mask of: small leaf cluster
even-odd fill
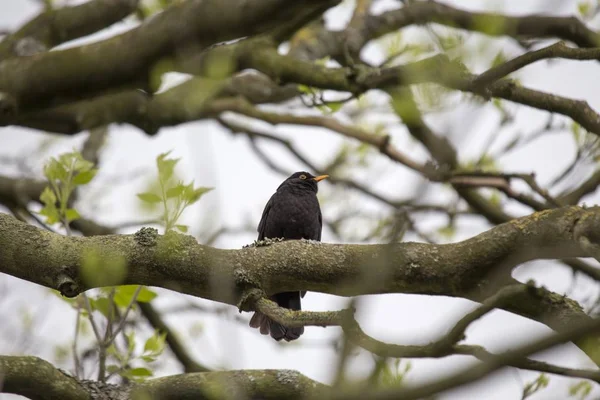
[[[162,203],[163,207],[163,221],[166,232],[175,228],[185,233],[188,229],[187,225],[176,224],[178,220],[186,208],[195,203],[205,194],[214,189],[207,187],[194,187],[193,181],[186,185],[181,181],[173,182],[173,177],[175,168],[180,159],[172,158],[167,158],[170,152],[159,154],[156,160],[160,190],[159,194],[150,192],[140,193],[136,196],[145,203],[156,204]]]
[[[118,375],[132,380],[137,381],[153,376],[153,372],[146,364],[156,361],[164,349],[166,334],[155,331],[145,342],[143,350],[140,354],[137,345],[138,340],[135,330],[122,333],[123,340],[120,346],[116,336],[120,334],[118,330],[103,339],[99,346],[107,346],[106,353],[111,363],[107,366],[106,371],[111,375]],[[150,303],[158,294],[145,286],[131,285],[124,285],[116,287],[100,289],[98,296],[89,299],[90,309],[101,313],[106,319],[109,324],[116,323],[123,324],[117,317],[117,309],[120,316],[136,303]],[[82,317],[88,317],[86,309],[81,309]],[[144,366],[139,366],[141,362]]]
[[[546,388],[549,383],[549,379],[546,374],[542,373],[533,381],[527,383],[524,387],[522,397],[523,400]]]
[[[409,362],[402,363],[402,359],[397,359],[393,361],[393,365],[391,365],[387,362],[383,362],[379,370],[378,379],[378,383],[383,386],[388,387],[392,386],[394,387],[401,386],[409,372],[412,368],[412,364]]]
[[[116,363],[107,365],[107,372],[111,375],[119,375],[130,380],[138,382],[142,381],[154,375],[153,370],[146,365],[155,361],[161,355],[165,348],[166,334],[156,331],[146,340],[141,354],[136,354],[137,340],[134,331],[126,334],[127,351],[119,351],[113,343],[108,349],[107,353]],[[144,366],[138,366],[132,367],[131,364],[140,364],[141,361]]]
[[[585,400],[590,394],[593,388],[592,384],[589,381],[583,380],[577,383],[570,386],[569,389],[569,395],[580,400]]]
[[[136,298],[134,300],[134,295],[138,288],[138,285],[124,285],[112,288],[102,288],[97,298],[89,298],[91,309],[94,311],[98,311],[108,319],[113,319],[114,315],[112,307],[117,307],[121,310],[125,309],[134,301],[147,303],[153,300],[158,294],[144,286],[142,286]]]
[[[40,196],[40,199],[44,206],[38,213],[46,218],[46,222],[50,225],[61,222],[66,226],[70,222],[79,218],[79,213],[73,208],[69,208],[69,200],[73,192],[77,186],[86,185],[93,179],[97,172],[92,163],[84,159],[81,153],[75,151],[63,154],[56,158],[52,157],[45,166],[43,170],[45,176],[49,183]]]

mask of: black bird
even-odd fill
[[[322,222],[322,215],[317,197],[318,187],[316,183],[328,177],[328,175],[314,176],[307,172],[296,172],[283,182],[269,200],[264,209],[261,220],[258,226],[258,240],[281,238],[288,240],[295,239],[321,240]],[[289,341],[297,339],[304,333],[304,327],[288,328],[270,319],[260,312],[255,312],[250,321],[250,326],[254,328],[260,328],[260,332],[264,335],[270,334],[272,338],[278,341],[282,339]],[[294,310],[301,310],[301,299],[307,292],[289,292],[277,293],[269,298],[276,302],[279,306]]]

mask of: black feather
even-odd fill
[[[298,239],[321,240],[322,222],[322,215],[317,197],[318,187],[314,176],[307,172],[297,172],[292,175],[281,184],[266,204],[258,228],[258,240],[281,238],[289,240]],[[304,327],[288,328],[272,320],[257,311],[250,321],[250,327],[259,328],[262,334],[270,334],[277,341],[284,339],[288,341],[297,339],[304,333]],[[301,299],[307,292],[280,292],[271,297],[279,306],[294,310],[301,310]]]

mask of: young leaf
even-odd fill
[[[137,289],[139,285],[122,285],[124,286],[119,286],[116,290],[114,298],[115,303],[120,307],[126,307],[130,304]],[[149,302],[154,299],[157,295],[155,292],[145,287],[142,287],[136,299],[140,302]]]
[[[335,113],[336,112],[344,105],[344,102],[336,101],[331,101],[333,102],[328,102],[324,104],[329,108],[331,113]]]
[[[178,185],[169,189],[168,189],[166,194],[167,198],[172,198],[180,196],[184,191],[185,190],[185,186],[182,184],[178,184]]]
[[[122,369],[117,365],[111,364],[106,367],[107,372],[111,374],[116,373]]]
[[[166,159],[166,158],[170,152],[162,154],[158,156],[156,162],[159,173],[159,177],[162,182],[166,182],[172,177],[174,170],[175,166],[179,161],[179,159]]]
[[[56,207],[52,204],[53,205],[48,205],[42,208],[38,213],[40,215],[46,217],[46,222],[48,225],[52,225],[60,221],[60,216],[58,211]]]
[[[73,179],[73,183],[76,185],[84,185],[90,182],[95,176],[97,172],[97,170],[93,169],[90,170],[81,172],[76,175]]]
[[[139,293],[137,299],[138,302],[147,302],[145,303],[152,301],[156,296],[157,298],[157,293],[151,290],[146,287],[142,287],[142,288]]]
[[[180,225],[175,225],[175,227],[181,231],[183,233],[187,233],[188,231],[188,227],[187,225],[183,225],[179,224]]]
[[[126,338],[127,336],[128,347],[128,351],[131,355],[135,349],[136,344],[135,331],[132,331],[128,333],[125,333]]]
[[[135,381],[143,381],[145,378],[153,376],[153,372],[147,368],[139,367],[120,372],[119,374],[124,377]]]
[[[50,205],[54,206],[57,200],[55,193],[49,188],[51,187],[46,187],[40,196],[40,200],[46,205]]]
[[[207,187],[200,187],[195,189],[189,199],[185,199],[191,204],[192,204],[199,200],[204,194],[213,190],[215,188]]]
[[[144,347],[144,353],[149,353],[157,355],[162,353],[165,345],[166,333],[162,333],[160,334],[156,333],[146,340]]]
[[[90,299],[90,305],[93,310],[95,310],[99,311],[107,318],[109,318],[110,312],[111,303],[108,298],[104,297],[99,297],[101,298],[94,299]]]
[[[85,172],[93,170],[94,165],[93,163],[89,161],[84,159],[81,153],[77,152],[75,153],[74,154],[75,158],[75,162],[73,167],[76,171],[81,172]]]
[[[136,196],[141,200],[148,203],[158,203],[162,201],[162,199],[157,195],[153,193],[140,193]]]
[[[68,178],[68,173],[66,169],[59,161],[54,158],[51,158],[44,168],[44,174],[49,181],[54,181],[58,180],[63,181]]]
[[[78,210],[70,208],[65,211],[65,217],[68,223],[69,222],[81,218],[81,217],[77,211]]]

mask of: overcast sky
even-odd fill
[[[221,226],[239,227],[247,223],[257,225],[264,205],[283,178],[269,170],[251,150],[245,137],[232,135],[211,122],[194,122],[163,130],[153,138],[130,126],[112,126],[108,143],[101,157],[102,170],[78,205],[83,215],[108,225],[144,218],[134,196],[154,174],[154,159],[159,153],[172,150],[174,155],[182,158],[180,173],[200,185],[217,188],[184,216],[196,234],[211,232]],[[167,314],[167,322],[186,339],[190,350],[198,361],[212,367],[239,368],[293,368],[316,380],[330,382],[337,355],[325,343],[340,333],[339,329],[309,327],[299,341],[281,346],[242,324],[207,314]],[[366,332],[380,340],[401,344],[423,344],[435,339],[476,304],[462,299],[409,295],[364,296],[360,303],[359,321]],[[0,321],[13,320],[22,307],[27,308],[37,323],[31,345],[24,352],[53,360],[53,344],[68,344],[73,338],[74,314],[67,305],[44,289],[7,276],[0,276],[0,290],[5,292],[0,305]],[[600,110],[600,85],[597,62],[559,62],[530,65],[518,74],[525,86],[588,101],[593,108]],[[428,120],[437,131],[447,134],[456,145],[463,161],[477,156],[491,134],[496,134],[498,118],[492,106],[481,107],[465,102],[446,112],[431,116]],[[500,165],[509,172],[536,172],[540,183],[547,183],[572,160],[575,149],[572,137],[565,134],[548,137],[500,159]],[[497,310],[483,318],[468,330],[467,342],[486,346],[491,351],[498,351],[551,332],[546,326]],[[505,368],[479,384],[443,395],[443,399],[519,399],[524,383],[537,375]],[[393,198],[409,197],[414,191],[416,175],[380,157],[368,170],[352,170],[358,180]],[[342,141],[336,134],[320,129],[279,127],[268,131],[290,139],[317,164],[323,164],[334,155]],[[516,15],[534,12],[567,16],[576,12],[576,1],[472,1],[446,1],[446,3],[474,10],[496,10]],[[0,130],[0,173],[15,176],[21,172],[5,158],[31,153],[47,135],[8,126]],[[563,294],[571,284],[571,271],[550,262],[533,262],[515,271],[514,276],[524,281],[532,277],[552,290]],[[441,360],[412,360],[412,369],[407,377],[409,384],[435,378],[473,362],[470,357],[451,357]],[[0,2],[0,29],[14,29],[38,13],[40,1]],[[520,130],[530,131],[544,124],[546,114],[520,106],[515,127],[502,131],[497,143],[498,148]],[[572,345],[566,345],[537,358],[572,367],[590,368],[594,365]],[[342,308],[347,299],[310,292],[303,300],[303,308],[316,311]],[[85,133],[72,137],[53,136],[45,156],[69,150],[83,143]],[[551,376],[550,388],[533,397],[537,399],[561,399],[567,395],[568,384],[576,381]],[[324,217],[338,213],[342,207],[334,202],[342,197],[325,182],[321,187]],[[418,158],[425,155],[400,126],[393,131],[394,144]],[[212,305],[212,303],[160,289],[159,306],[165,309],[187,301]],[[346,2],[326,14],[328,23],[333,28],[343,28],[354,3]],[[264,144],[279,165],[292,172],[304,167],[277,146]],[[467,44],[475,48],[486,42],[490,53],[504,45],[509,56],[518,54],[519,49],[510,40],[500,39],[492,46],[487,40],[476,34]],[[252,233],[224,236],[216,243],[220,248],[238,248],[253,241],[257,235]],[[360,376],[372,368],[372,356],[361,351],[352,361],[351,373]],[[460,232],[453,240],[471,236],[485,229],[485,223],[469,220],[459,225]],[[581,278],[575,296],[579,300],[597,292],[591,283]],[[373,62],[385,58],[380,46],[370,45],[364,52],[365,58]],[[15,338],[13,342],[0,343],[0,353],[12,355],[13,349],[23,350],[23,343]],[[382,212],[387,211],[374,201],[353,195],[350,200],[364,202],[359,206]],[[163,376],[179,372],[177,362],[165,362],[159,370]],[[95,37],[105,37],[130,28],[131,24],[120,23]],[[398,1],[379,0],[375,12],[398,6]],[[422,38],[423,31],[406,29],[405,40]],[[33,172],[39,175],[42,160],[32,160]],[[323,242],[335,242],[331,232],[324,230]],[[7,336],[18,334],[20,328],[7,326]],[[473,62],[469,67],[478,73],[484,67]],[[585,198],[587,204],[597,203],[597,195]],[[515,214],[527,213],[527,208],[513,207]],[[169,84],[180,81],[182,76],[170,76]],[[190,336],[200,325],[202,329],[200,336]],[[115,177],[128,175],[114,185]],[[0,395],[0,399],[11,399],[15,396]],[[592,170],[577,172],[584,175]],[[70,360],[63,367],[70,368]]]

